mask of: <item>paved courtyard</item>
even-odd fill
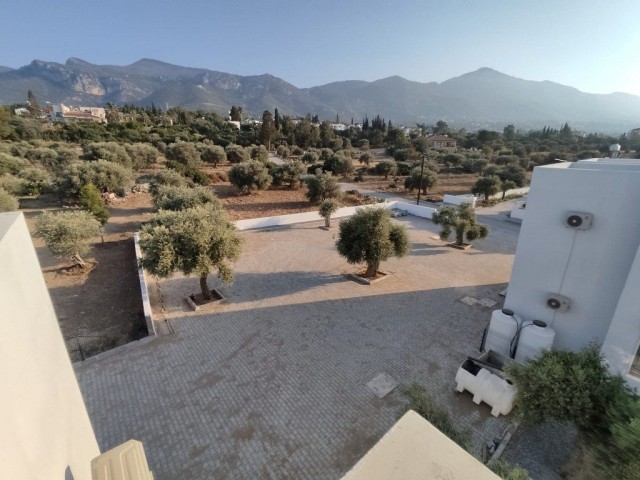
[[[437,226],[426,220],[407,216],[399,221],[408,227],[413,245],[408,257],[386,261],[381,268],[392,275],[375,286],[363,286],[345,278],[344,274],[356,270],[339,256],[334,247],[338,221],[330,231],[320,230],[318,222],[242,233],[245,251],[236,265],[235,283],[220,289],[229,302],[193,313],[187,310],[181,297],[198,290],[198,279],[178,277],[159,282],[165,314],[175,333],[110,352],[92,361],[76,364],[77,374],[102,451],[133,437],[142,441],[156,479],[255,478],[338,479],[394,424],[404,400],[398,389],[380,400],[365,385],[379,373],[385,373],[403,385],[418,381],[450,412],[458,425],[471,433],[475,448],[500,434],[509,420],[492,418],[486,405],[476,406],[468,393],[458,394],[453,391],[455,371],[467,355],[475,355],[492,309],[458,301],[465,296],[498,300],[509,278],[519,227],[498,220],[490,221],[492,234],[468,252],[449,249],[437,237]]]

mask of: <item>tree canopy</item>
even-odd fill
[[[486,225],[477,223],[475,211],[470,204],[464,203],[459,208],[448,206],[442,207],[433,214],[432,219],[433,223],[442,226],[440,237],[444,240],[448,239],[452,232],[455,234],[455,244],[460,246],[464,245],[465,236],[468,241],[485,238],[489,235],[489,230]]]
[[[367,263],[366,277],[375,277],[381,262],[386,260],[391,256],[402,257],[408,253],[410,244],[406,227],[392,223],[388,209],[381,207],[368,207],[357,211],[353,216],[339,223],[339,237],[336,243],[339,254],[345,257],[349,263],[356,264]]]
[[[49,212],[44,212],[36,220],[35,236],[43,238],[47,246],[53,254],[61,258],[65,257],[73,259],[79,265],[86,264],[82,258],[90,249],[89,239],[99,235],[101,231],[101,226],[99,222],[90,212],[77,210],[79,211]]]
[[[152,274],[159,277],[168,277],[178,271],[187,276],[195,275],[199,277],[202,296],[206,299],[211,299],[211,293],[206,278],[216,269],[223,283],[231,283],[233,279],[233,272],[230,262],[236,261],[241,252],[242,241],[233,223],[229,221],[224,210],[213,204],[207,204],[179,211],[162,211],[156,214],[148,224],[144,225],[140,233],[140,245],[143,256],[141,265]]]

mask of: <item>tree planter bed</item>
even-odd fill
[[[205,307],[216,305],[220,303],[226,299],[222,295],[217,289],[212,289],[211,292],[213,298],[209,300],[204,299],[201,293],[189,295],[190,296],[185,297],[185,300],[191,310],[196,311],[200,308]]]
[[[467,250],[471,248],[472,244],[468,243],[464,243],[461,245],[459,245],[455,243],[448,243],[447,246],[460,250]]]
[[[346,274],[347,278],[348,278],[362,284],[367,285],[373,285],[389,277],[391,274],[381,271],[377,271],[375,278],[368,277],[364,277],[364,271],[359,274]]]

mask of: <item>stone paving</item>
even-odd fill
[[[470,306],[457,301],[465,296],[498,300],[509,278],[518,230],[513,225],[494,222],[491,235],[468,251],[453,250],[434,238],[438,228],[427,220],[407,216],[398,220],[408,227],[413,245],[408,257],[386,261],[382,268],[393,275],[374,286],[364,286],[343,277],[358,268],[347,264],[335,251],[336,224],[328,232],[318,228],[322,222],[241,233],[245,242],[243,255],[235,267],[235,284],[220,288],[228,303],[195,312],[188,311],[181,298],[198,289],[198,279],[177,277],[159,282],[167,317],[175,332],[76,366],[79,381],[102,451],[131,438],[142,440],[155,479],[281,479],[339,479],[392,426],[403,403],[400,387],[415,382],[422,384],[452,415],[459,427],[469,430],[475,448],[500,434],[509,420],[491,417],[487,405],[476,406],[468,393],[454,393],[454,373],[467,355],[475,355],[491,310],[479,304]],[[381,372],[400,382],[400,386],[380,400],[366,385]]]

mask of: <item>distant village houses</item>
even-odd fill
[[[46,110],[50,120],[56,122],[56,121],[69,122],[86,122],[107,123],[106,113],[104,108],[100,107],[68,107],[61,103],[59,104],[49,105]]]
[[[436,149],[441,149],[454,150],[457,148],[457,144],[456,140],[447,136],[443,135],[435,135],[428,138],[431,148]]]

